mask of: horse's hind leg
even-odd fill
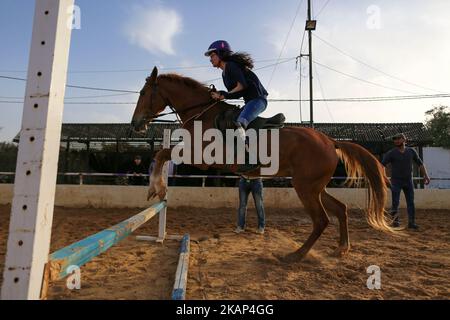
[[[339,222],[339,228],[340,234],[339,245],[335,252],[336,255],[340,256],[344,255],[349,252],[350,246],[348,228],[348,223],[347,206],[329,194],[324,190],[321,194],[322,203],[324,207],[328,214],[334,214],[337,218]]]
[[[296,191],[306,210],[310,216],[312,220],[313,224],[313,230],[309,237],[299,250],[291,254],[286,258],[289,260],[298,260],[304,258],[309,251],[320,236],[329,223],[329,219],[325,210],[324,209],[320,200],[320,192],[314,191],[314,188],[305,184],[301,188],[299,183],[294,180],[293,179],[292,183]]]

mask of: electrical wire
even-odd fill
[[[369,97],[358,97],[318,99],[314,99],[313,101],[318,102],[378,102],[393,101],[412,100],[433,99],[437,99],[450,98],[450,94],[436,94],[434,95],[423,95],[401,96],[391,96]],[[85,101],[83,102],[65,102],[65,104],[72,105],[135,105],[137,102],[106,102],[108,101],[100,102]],[[268,99],[269,102],[299,102],[300,100],[303,102],[308,102],[310,99]],[[0,103],[9,104],[23,104],[25,101],[18,101],[0,100]],[[241,102],[244,100],[237,99],[235,100],[226,100],[229,102]]]
[[[298,15],[302,4],[303,4],[303,0],[301,0],[297,8],[294,18],[292,22],[289,30],[287,34],[282,47],[279,54],[278,60],[280,60],[288,40],[290,35],[293,28]],[[279,64],[275,64],[274,68],[270,77],[270,79],[267,85],[267,90],[269,90],[270,86],[277,68]]]
[[[416,94],[415,92],[399,89],[391,87],[381,84],[367,80],[354,76],[344,72],[338,70],[323,64],[317,61],[313,61],[313,63],[327,69],[354,79],[363,82],[379,87],[400,92],[411,94]]]
[[[314,34],[314,37],[344,55],[365,66],[386,76],[409,85],[424,89],[438,93],[442,93],[444,92],[440,91],[422,86],[417,84],[410,81],[405,80],[390,74],[383,71],[353,56],[340,49],[334,45],[318,36],[317,34]]]
[[[335,123],[334,117],[333,116],[330,110],[328,103],[328,101],[326,101],[324,92],[320,79],[318,71],[314,68],[314,71],[319,84],[319,89],[320,87],[322,97],[325,101],[324,102],[328,113],[330,117],[332,122]]]
[[[322,12],[327,7],[331,0],[327,0],[326,2],[315,16],[314,20],[315,19],[319,18],[318,17]]]

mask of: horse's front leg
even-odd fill
[[[167,192],[167,185],[164,178],[163,173],[163,169],[164,165],[167,161],[171,160],[171,149],[163,149],[156,154],[155,159],[155,165],[150,177],[149,189],[147,196],[147,201],[157,196],[159,197],[160,201],[162,201],[165,199]]]

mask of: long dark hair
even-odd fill
[[[243,68],[253,69],[254,67],[254,62],[252,57],[248,53],[244,52],[219,52],[219,56],[222,60],[226,62],[231,61],[236,63],[242,67]]]

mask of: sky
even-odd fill
[[[270,99],[299,99],[299,82],[302,87],[302,99],[309,99],[307,56],[302,59],[300,71],[294,58],[299,55],[306,19],[306,0],[195,1],[155,0],[75,0],[80,13],[77,24],[81,28],[73,30],[70,50],[68,84],[73,85],[139,91],[154,66],[158,66],[161,72],[175,72],[223,89],[220,70],[214,69],[203,55],[211,42],[220,39],[226,39],[235,51],[245,51],[251,54],[256,62],[256,73],[268,90]],[[313,94],[315,99],[357,98],[444,94],[450,92],[450,0],[417,1],[413,0],[381,1],[313,0],[313,16],[317,21],[317,30],[313,32]],[[0,5],[0,115],[0,141],[10,141],[20,130],[25,82],[1,78],[3,76],[26,78],[33,21],[35,0],[1,0]],[[366,102],[314,102],[314,122],[338,123],[343,122],[423,122],[427,110],[439,105],[450,105],[450,98],[425,99]],[[130,121],[138,96],[134,94],[122,94],[67,88],[63,122],[68,123],[121,123]],[[271,102],[262,116],[270,116],[282,111],[290,122],[309,121],[309,103],[303,102],[301,112],[298,102]],[[302,53],[307,54],[307,38],[304,38]],[[101,104],[83,104],[83,102],[96,102]],[[119,102],[128,104],[110,104]]]

